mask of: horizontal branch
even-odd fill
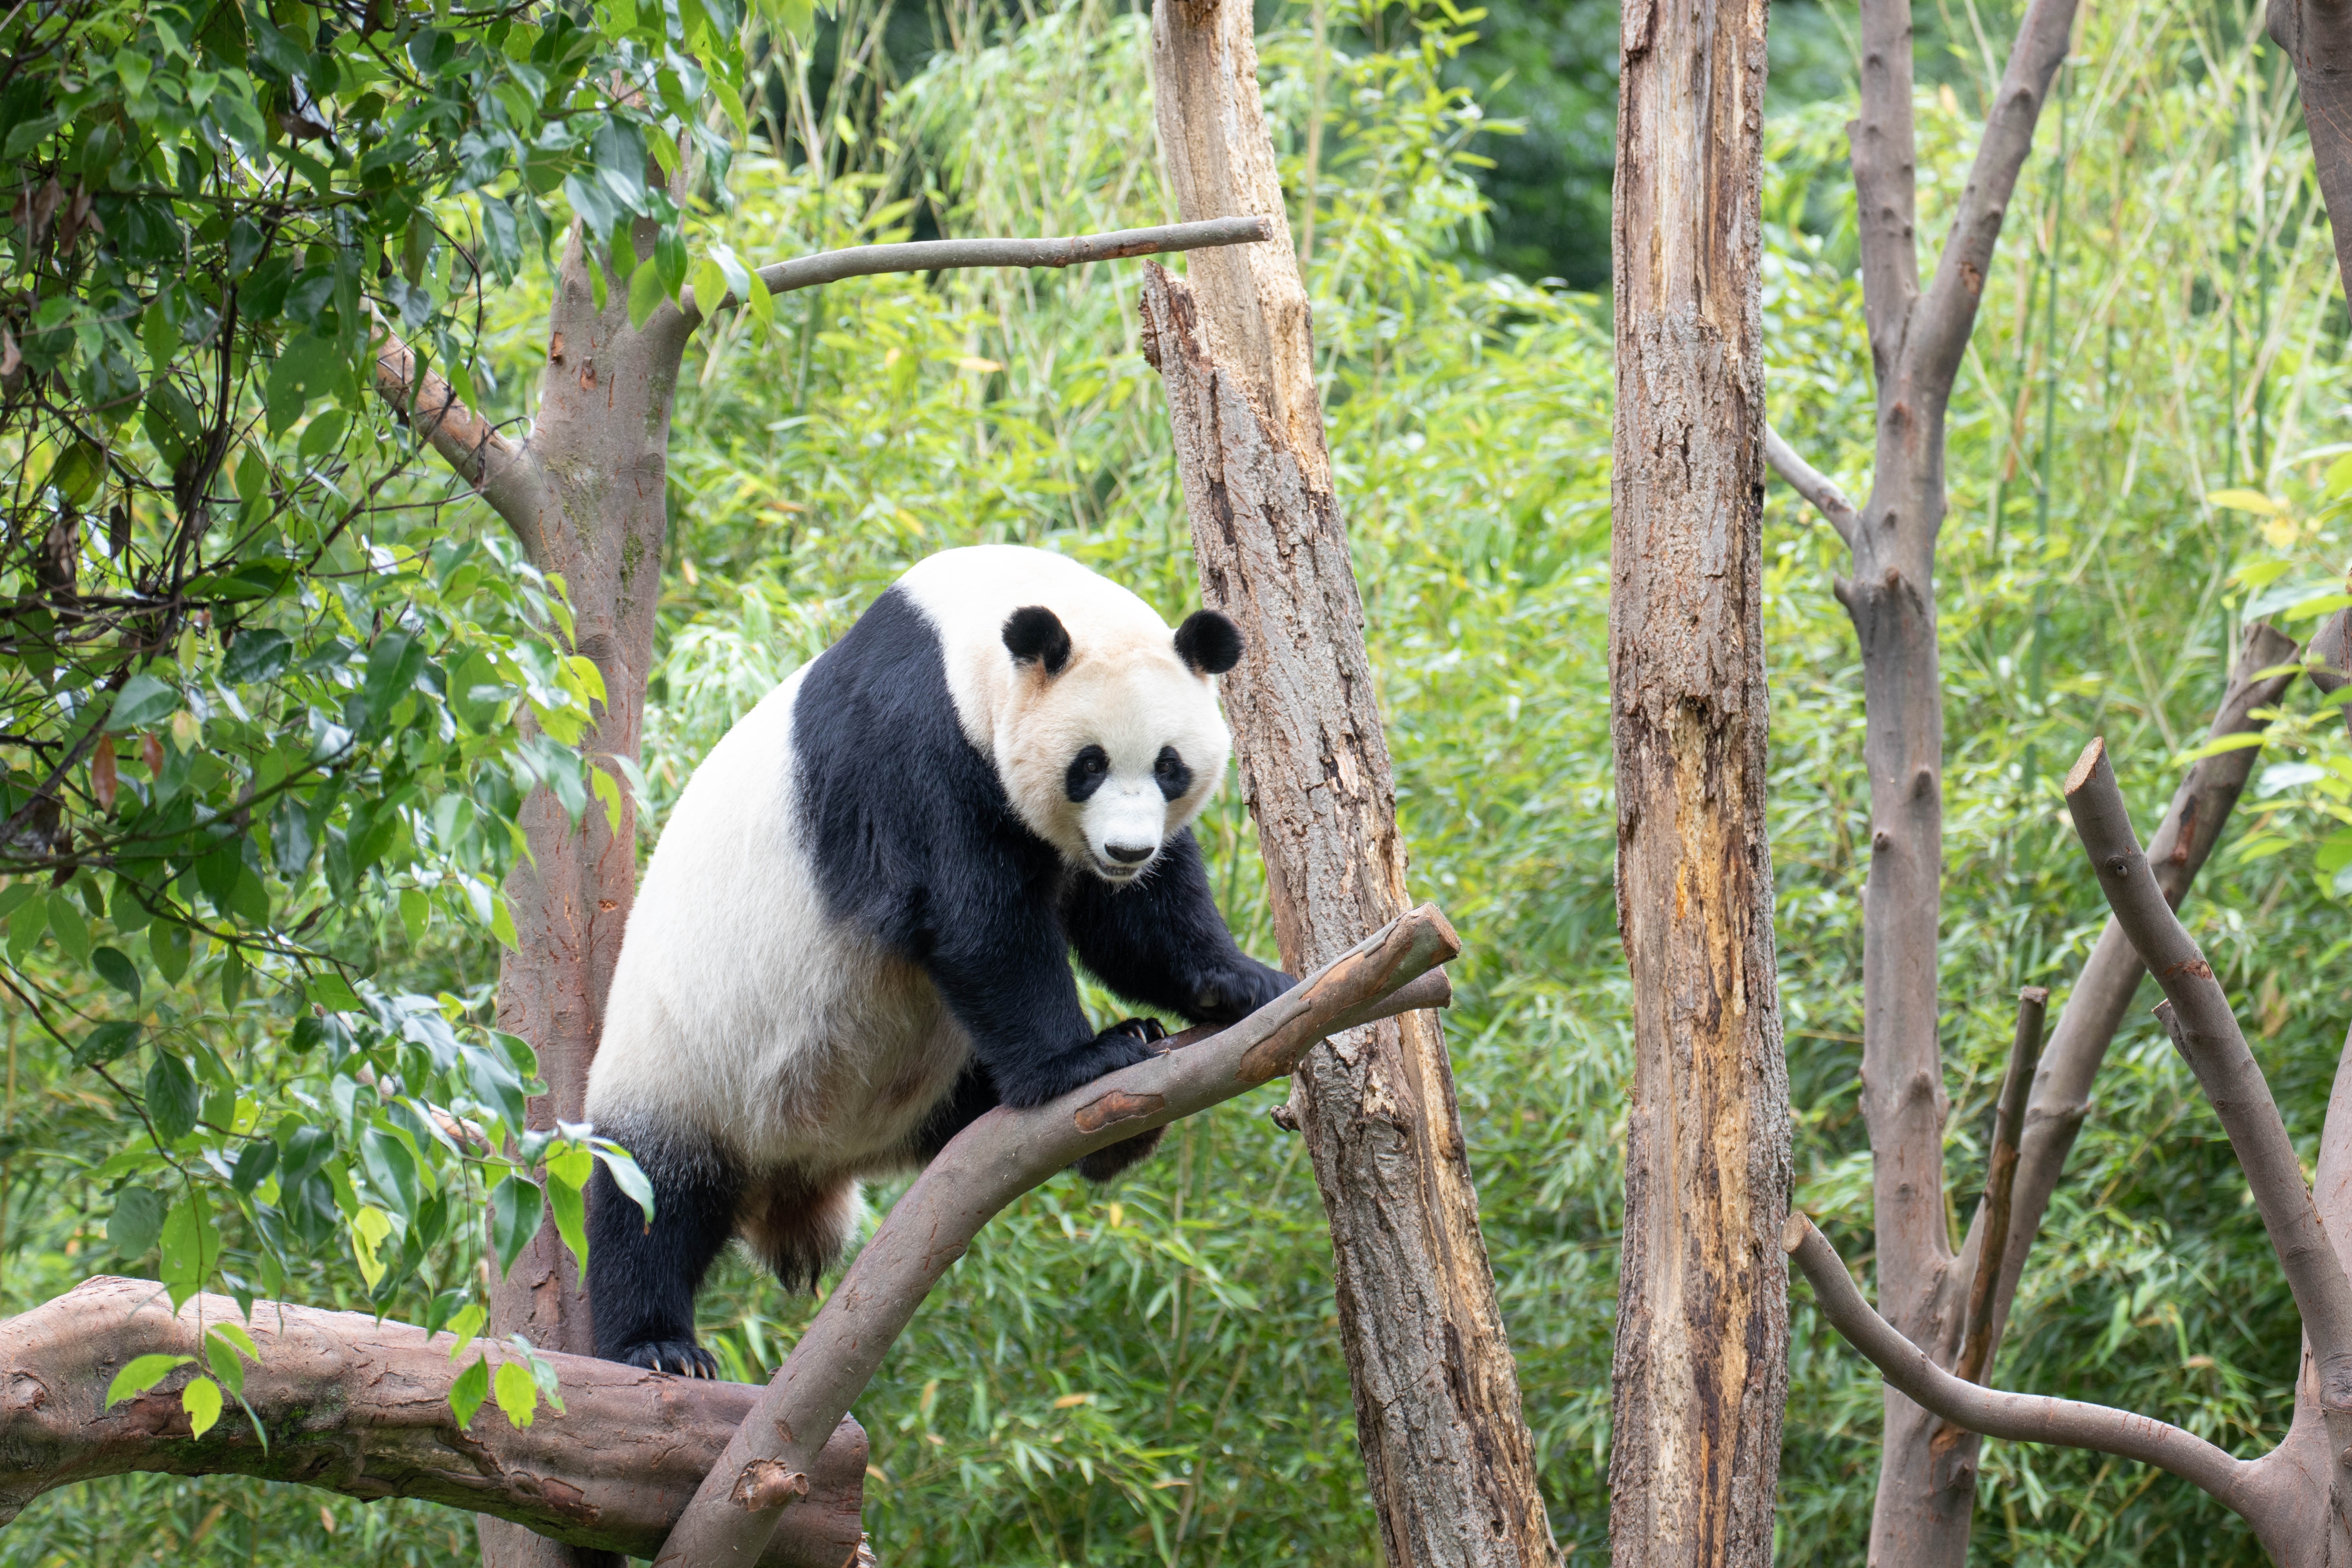
[[[1393,1014],[1444,1004],[1450,996],[1440,965],[1459,952],[1458,940],[1435,906],[1422,904],[1289,991],[1226,1029],[1187,1031],[1164,1052],[1032,1110],[992,1110],[954,1138],[895,1205],[789,1355],[663,1547],[656,1568],[748,1563],[756,1561],[778,1514],[744,1500],[746,1479],[772,1467],[808,1470],[821,1434],[831,1429],[864,1389],[928,1292],[996,1212],[1087,1154],[1215,1105],[1291,1071],[1312,1047],[1328,1036]]]
[[[1812,468],[1769,425],[1765,435],[1767,462],[1776,473],[1824,517],[1850,550],[1855,545],[1859,526],[1858,512],[1851,501],[1831,479]]]
[[[2242,1461],[2185,1429],[2132,1412],[2060,1398],[1991,1390],[1947,1372],[1876,1312],[1863,1297],[1834,1248],[1805,1215],[1792,1213],[1784,1228],[1783,1244],[1811,1284],[1822,1313],[1845,1340],[1879,1369],[1888,1384],[1922,1407],[1958,1428],[2001,1439],[2049,1443],[2112,1454],[2156,1466],[2199,1487],[2261,1529],[2262,1497],[2255,1483],[2258,1462]]]
[[[2228,1134],[2298,1308],[2320,1371],[2324,1402],[2332,1412],[2352,1405],[2352,1285],[2324,1228],[2273,1095],[2209,962],[2174,913],[2137,841],[2102,739],[2093,739],[2063,782],[2068,808],[2115,917],[2163,990],[2168,1007],[2158,1010]]]
[[[1091,262],[1266,241],[1274,237],[1273,219],[1257,216],[1223,218],[1085,236],[1040,238],[976,238],[927,241],[847,247],[772,264],[758,269],[758,276],[772,295],[862,276],[985,268],[1065,268]],[[681,291],[679,307],[691,321],[701,319],[691,288]],[[713,310],[740,303],[731,290]]]
[[[760,1394],[751,1385],[675,1378],[590,1358],[551,1353],[566,1411],[543,1408],[520,1431],[491,1404],[460,1430],[446,1400],[451,1383],[475,1355],[452,1363],[453,1337],[362,1315],[259,1301],[247,1320],[228,1298],[199,1294],[174,1314],[153,1282],[101,1277],[0,1325],[0,1525],[45,1491],[81,1480],[133,1471],[189,1475],[236,1474],[303,1483],[368,1501],[397,1495],[494,1515],[574,1545],[650,1557]],[[786,1508],[760,1563],[772,1568],[837,1568],[858,1544],[866,1439],[856,1422],[843,1419],[803,1468],[813,1480],[807,1494]],[[199,1323],[243,1321],[262,1353],[246,1373],[245,1394],[269,1436],[266,1450],[243,1412],[232,1405],[202,1438],[194,1437],[179,1395],[194,1366],[108,1410],[103,1394],[116,1372],[141,1354],[199,1355]],[[477,1346],[499,1363],[504,1349],[486,1340]]]
[[[535,549],[548,497],[546,480],[536,458],[524,447],[510,441],[458,397],[450,383],[427,366],[420,376],[414,351],[379,318],[376,322],[374,386],[379,395],[409,419],[415,431],[489,503],[529,546]]]

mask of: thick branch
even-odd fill
[[[1917,290],[1916,237],[1916,140],[1913,107],[1913,46],[1910,0],[1863,0],[1860,16],[1861,44],[1860,114],[1848,127],[1855,189],[1865,313],[1876,379],[1883,386],[1896,363]]]
[[[2054,74],[2065,58],[2077,0],[2030,0],[2006,63],[1953,225],[1928,289],[1914,312],[1906,352],[1913,359],[1914,384],[1948,395],[1973,326],[1994,250],[2020,172],[2031,152],[2036,126]]]
[[[495,1515],[571,1544],[645,1556],[653,1553],[760,1393],[749,1385],[674,1378],[583,1357],[551,1353],[567,1410],[545,1409],[521,1431],[489,1404],[461,1431],[446,1402],[451,1382],[475,1356],[450,1361],[454,1339],[359,1314],[258,1302],[247,1323],[262,1356],[246,1373],[245,1395],[270,1436],[266,1451],[244,1413],[232,1405],[205,1437],[194,1438],[179,1397],[192,1366],[139,1397],[103,1409],[104,1393],[116,1371],[142,1353],[200,1354],[199,1323],[239,1321],[236,1302],[201,1294],[173,1315],[160,1287],[149,1281],[100,1278],[0,1325],[0,1523],[44,1492],[79,1480],[137,1470],[187,1475],[239,1474],[311,1485],[365,1500],[400,1495]],[[774,1568],[837,1568],[858,1544],[866,1439],[854,1421],[842,1420],[804,1468],[813,1482],[809,1495],[786,1507],[760,1562]],[[494,1363],[508,1353],[482,1341]]]
[[[2066,802],[2104,892],[2123,930],[2162,987],[2168,1005],[2158,1011],[2193,1070],[2230,1138],[2294,1298],[2320,1368],[2323,1402],[2331,1412],[2352,1407],[2352,1287],[2318,1215],[2273,1099],[2211,968],[2165,899],[2136,839],[2102,740],[2093,739],[2064,782]]]
[[[1765,432],[1765,456],[1770,468],[1825,518],[1850,550],[1854,546],[1859,518],[1855,508],[1832,481],[1811,467],[1769,426]]]
[[[2256,1462],[2240,1461],[2210,1442],[2179,1427],[2131,1412],[2064,1399],[1990,1390],[1948,1373],[1872,1309],[1857,1289],[1833,1247],[1804,1215],[1790,1215],[1782,1241],[1811,1282],[1822,1314],[1843,1338],[1880,1370],[1887,1382],[1927,1410],[1966,1430],[2003,1439],[2052,1443],[2125,1457],[2156,1466],[2199,1487],[2261,1530],[2263,1498],[2255,1484]]]
[[[420,378],[412,349],[379,319],[374,381],[376,392],[410,420],[415,430],[496,510],[529,547],[535,550],[551,495],[539,461],[527,447],[512,443],[461,400],[446,379],[427,367]]]
[[[1983,1243],[1970,1285],[1962,1349],[1957,1370],[1962,1380],[1986,1383],[1992,1346],[1990,1332],[1995,1283],[2010,1228],[2014,1180],[2028,1097],[2040,1055],[2048,991],[2042,987],[2026,987],[2021,992],[2011,1052],[1997,1112],[1985,1196],[1982,1203]]]
[[[995,1109],[959,1133],[901,1198],[864,1248],[710,1471],[656,1561],[681,1568],[755,1563],[780,1514],[740,1497],[742,1481],[767,1465],[807,1472],[816,1458],[820,1435],[830,1430],[866,1386],[928,1292],[996,1212],[1087,1153],[1205,1109],[1288,1072],[1323,1037],[1404,1010],[1443,1005],[1449,994],[1440,965],[1459,952],[1458,940],[1434,906],[1424,904],[1408,912],[1280,998],[1221,1032],[1187,1031],[1171,1050],[1032,1110]]]
[[[757,274],[772,295],[860,276],[993,267],[1062,268],[1105,260],[1262,242],[1274,237],[1273,219],[1263,216],[1240,216],[1111,232],[1103,235],[1036,238],[971,238],[857,247],[821,253],[762,267]],[[701,319],[691,289],[681,291],[679,306],[690,321]],[[715,310],[740,304],[731,290]]]
[[[2050,1037],[2029,1101],[2013,1193],[2012,1219],[1995,1295],[1990,1340],[1997,1347],[2033,1241],[2088,1108],[2090,1089],[2146,971],[2119,924],[2111,918],[2075,981]],[[2168,904],[2178,909],[2221,837],[2262,749],[2245,745],[2200,757],[2185,773],[2147,849],[2148,861]],[[2208,731],[2209,742],[2252,733],[2268,722],[2254,716],[2277,705],[2294,677],[2263,673],[2294,661],[2294,641],[2263,622],[2247,626],[2237,659]],[[1983,1240],[1980,1226],[1969,1236],[1962,1262],[1972,1269]]]

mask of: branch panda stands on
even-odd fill
[[[1037,549],[992,546],[948,551],[919,563],[870,606],[843,639],[784,682],[712,749],[673,808],[631,914],[586,1097],[597,1130],[630,1149],[656,1192],[651,1225],[600,1165],[590,1190],[588,1286],[599,1356],[658,1370],[716,1375],[693,1333],[693,1297],[711,1260],[739,1233],[790,1288],[813,1288],[855,1223],[861,1178],[919,1165],[992,1105],[1035,1106],[1150,1054],[1160,1026],[1134,1018],[1097,1033],[1081,1010],[1069,955],[1129,1000],[1202,1023],[1238,1020],[1294,984],[1238,950],[1214,905],[1190,826],[1224,770],[1231,746],[1213,682],[1239,658],[1240,635],[1222,614],[1199,610],[1173,632],[1136,595],[1068,560]],[[1080,1161],[1081,1173],[1104,1181],[1150,1154],[1157,1129]]]

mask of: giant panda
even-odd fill
[[[1081,1010],[1070,955],[1121,997],[1197,1022],[1236,1020],[1289,987],[1291,977],[1241,952],[1215,907],[1191,825],[1225,769],[1230,744],[1214,683],[1240,657],[1240,634],[1223,615],[1202,609],[1172,631],[1139,596],[1066,558],[1035,549],[983,545],[926,558],[873,602],[842,639],[783,682],[714,746],[674,805],[629,917],[585,1101],[595,1129],[630,1150],[655,1189],[651,1224],[600,1164],[589,1192],[588,1289],[598,1356],[655,1370],[713,1377],[717,1366],[693,1335],[693,1300],[709,1265],[740,1234],[787,1288],[813,1287],[854,1226],[862,1179],[921,1164],[992,1105],[1035,1106],[1151,1053],[1160,1025],[1133,1018],[1097,1032]],[[1150,1152],[1157,1130],[1087,1156],[1080,1173],[1107,1180]]]

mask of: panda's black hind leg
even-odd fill
[[[717,1363],[694,1337],[694,1298],[709,1268],[734,1232],[741,1182],[707,1140],[628,1133],[618,1128],[608,1134],[630,1151],[654,1190],[655,1214],[650,1225],[635,1201],[624,1194],[599,1161],[587,1193],[588,1286],[596,1354],[603,1359],[686,1376],[716,1378]]]

